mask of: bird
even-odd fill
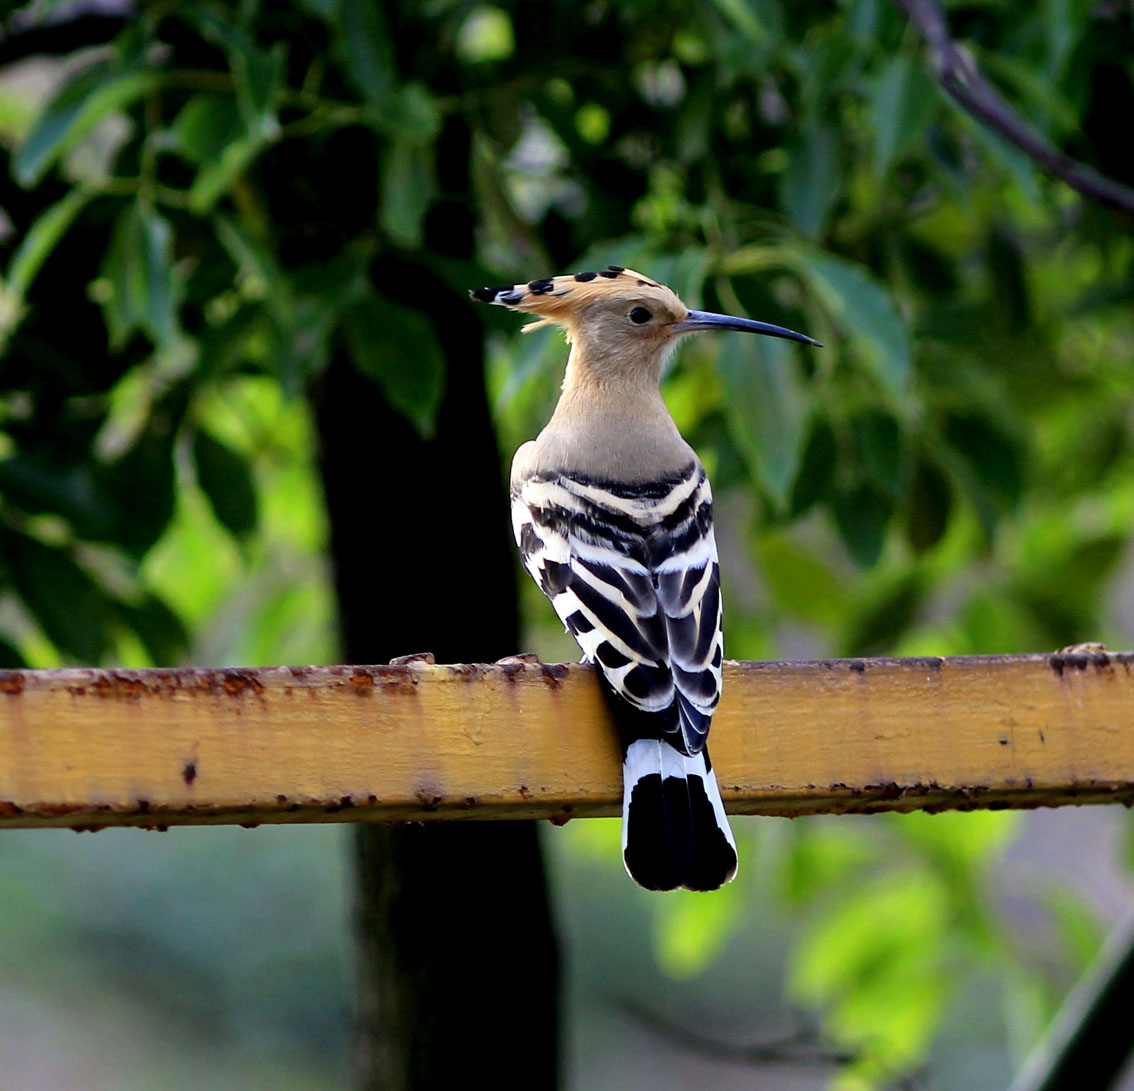
[[[523,330],[562,326],[570,348],[558,403],[545,429],[515,452],[510,478],[512,525],[522,562],[580,647],[583,661],[594,665],[620,735],[623,764],[622,856],[630,877],[648,890],[717,890],[736,876],[737,851],[705,742],[722,687],[723,635],[718,555],[713,532],[711,487],[700,459],[679,432],[663,400],[659,385],[681,336],[697,331],[747,331],[822,347],[806,335],[769,323],[689,309],[671,288],[631,269],[611,264],[603,269],[471,290],[472,300],[502,306],[535,317]]]

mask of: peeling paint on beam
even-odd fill
[[[618,813],[621,796],[616,738],[589,667],[543,664],[522,656],[495,664],[438,665],[420,655],[385,666],[143,671],[0,671],[0,826],[141,826],[160,829],[175,824],[527,818],[567,819]],[[1134,803],[1134,654],[1094,652],[1055,655],[725,663],[725,695],[713,728],[713,758],[728,809],[734,813],[783,815]]]

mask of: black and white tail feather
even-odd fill
[[[711,718],[720,697],[723,646],[717,553],[712,528],[711,490],[703,469],[695,460],[679,474],[649,485],[602,482],[559,473],[538,472],[512,483],[513,530],[525,565],[583,651],[583,660],[596,665],[621,733],[624,759],[623,856],[628,873],[641,885],[651,890],[713,890],[734,879],[737,852],[705,745]]]

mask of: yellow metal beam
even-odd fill
[[[190,823],[568,817],[615,814],[621,801],[616,737],[590,668],[519,661],[451,667],[418,660],[389,666],[121,671],[79,669],[0,672],[0,826],[170,825]],[[712,753],[727,807],[733,813],[771,814],[1050,805],[1134,801],[1134,654],[1089,653],[1023,656],[726,663],[724,697],[713,726]]]

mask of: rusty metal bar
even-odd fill
[[[126,671],[80,669],[0,672],[0,826],[97,826],[469,818],[566,818],[616,814],[622,793],[615,735],[590,668],[513,660],[491,665],[440,665],[418,660],[388,666]],[[1096,653],[1020,656],[725,663],[725,695],[712,728],[712,756],[731,813],[770,814],[1030,806],[1134,801],[1134,654]]]

